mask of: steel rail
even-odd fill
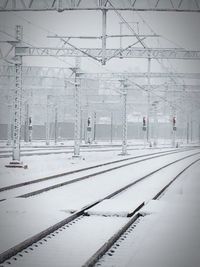
[[[29,238],[24,241],[0,254],[0,264],[3,263],[23,250],[26,249],[49,235],[63,227],[67,224],[70,223],[79,217],[85,214],[86,215],[86,211],[92,207],[107,199],[109,199],[115,196],[125,190],[147,178],[153,174],[178,162],[187,158],[200,154],[200,151],[191,155],[186,156],[180,159],[176,160],[161,167],[153,171],[139,179],[120,189],[110,194],[105,197],[87,205],[80,210],[76,212],[72,215],[61,221],[53,225],[33,236]],[[142,206],[145,206],[143,201],[134,211],[131,215],[133,216],[127,224],[115,234],[82,266],[86,267],[93,266],[97,262],[99,258],[105,254],[105,253],[114,243],[130,226],[141,214],[136,214]],[[200,160],[200,157],[192,163],[183,170],[174,178],[167,184],[168,186],[180,176],[185,170],[191,166],[196,162]],[[163,194],[163,189],[158,192],[154,198],[159,196],[161,191]],[[166,185],[164,188],[167,189]]]
[[[145,202],[142,202],[130,215],[129,213],[129,217],[133,217],[116,233],[105,243],[100,247],[98,251],[91,256],[82,266],[83,267],[93,267],[105,253],[109,251],[113,245],[117,242],[118,239],[122,237],[137,220],[141,217],[143,217],[143,215],[139,212],[141,208],[145,205]],[[187,166],[181,171],[166,185],[151,199],[154,200],[155,200],[159,198],[169,187],[175,180],[181,176],[181,174],[182,174],[193,165],[199,161],[200,161],[200,158],[198,158]]]
[[[77,178],[64,182],[63,182],[53,185],[37,190],[24,194],[17,196],[17,198],[26,198],[34,196],[51,190],[71,184],[75,183],[91,178],[95,177],[102,174],[110,172],[114,170],[115,170],[132,165],[152,159],[162,157],[168,155],[174,154],[176,153],[180,153],[180,152],[176,151],[174,152],[170,152],[157,155],[154,156],[141,159],[131,162],[126,163],[122,165],[115,166],[105,170],[102,170]],[[117,162],[112,162],[108,164],[103,164],[102,166],[98,166],[101,167],[108,165],[113,164],[115,164]],[[127,159],[119,160],[119,162],[126,160],[131,160],[131,158]]]
[[[46,181],[56,178],[73,174],[88,170],[93,169],[104,166],[116,163],[123,162],[129,160],[135,159],[147,156],[156,155],[165,153],[170,152],[180,152],[180,149],[179,151],[175,150],[170,150],[168,151],[164,151],[147,154],[143,155],[126,158],[113,161],[111,161],[83,168],[70,171],[56,174],[33,180],[7,186],[3,187],[0,188],[0,192],[6,191],[9,190],[14,189],[28,185]],[[182,149],[181,152],[193,150],[194,149]]]
[[[41,155],[58,154],[64,153],[68,154],[73,153],[73,148],[72,150],[60,151],[49,151],[45,152],[39,150],[34,152],[34,153],[30,151],[32,153],[28,153],[28,150],[24,153],[23,149],[21,152],[21,156],[26,156]],[[81,148],[81,152],[98,152],[115,151],[119,151],[120,149],[106,149],[108,148],[100,149],[95,149],[94,150],[92,146],[91,148],[93,149],[88,149],[88,150],[86,149],[90,147],[82,147]],[[10,152],[4,151],[6,152],[0,152],[0,158],[8,158],[10,157],[12,153],[9,151]],[[132,150],[136,150],[137,149],[136,147],[132,148],[130,147],[126,149],[130,151]],[[116,145],[116,148],[119,147],[121,147],[121,145]],[[170,148],[170,146],[168,147],[163,147],[166,148]],[[145,149],[149,149],[151,148],[147,148]]]

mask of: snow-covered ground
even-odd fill
[[[28,237],[69,216],[71,214],[66,211],[66,202],[62,199],[58,200],[61,195],[56,193],[56,198],[51,196],[45,200],[41,201],[40,197],[36,198],[23,199],[13,198],[3,202],[0,202],[0,208],[1,220],[0,225],[1,237],[4,242],[0,242],[0,252],[2,252],[14,245],[22,241]],[[82,154],[82,159],[72,159],[69,155],[65,154],[38,156],[22,157],[22,161],[28,165],[28,169],[18,168],[6,168],[5,165],[8,161],[8,159],[0,159],[0,183],[2,187],[22,182],[40,178],[46,176],[68,171],[101,163],[119,159],[124,157],[118,155],[118,152],[114,151],[99,153],[89,153],[87,152]],[[135,156],[158,151],[164,151],[159,149],[153,149],[153,151],[147,150],[140,150],[132,152],[131,156]],[[76,204],[69,200],[68,209],[70,209],[69,203]],[[87,204],[87,198],[82,201]],[[77,191],[74,196],[78,196]],[[69,194],[73,197],[73,192]],[[33,219],[38,217],[38,220]],[[67,192],[65,195],[69,195]]]
[[[0,242],[0,253],[44,229],[61,220],[70,216],[70,211],[80,209],[84,206],[106,196],[108,194],[137,179],[161,166],[171,162],[176,159],[199,151],[199,150],[188,152],[181,152],[179,156],[175,154],[168,156],[164,156],[159,159],[154,159],[114,171],[89,180],[83,181],[77,184],[72,184],[64,188],[55,189],[43,194],[33,197],[27,199],[13,198],[0,203],[0,212],[1,216],[0,227],[0,237],[3,242]],[[50,244],[47,249],[46,245],[37,249],[28,257],[23,257],[20,261],[12,262],[12,266],[28,267],[31,266],[79,266],[91,256],[95,251],[100,246],[123,225],[127,222],[127,218],[123,216],[134,209],[141,200],[148,200],[152,198],[159,188],[173,177],[185,166],[195,159],[199,158],[199,154],[190,159],[186,159],[167,170],[163,169],[159,174],[151,177],[156,179],[149,179],[148,188],[144,192],[142,187],[137,187],[127,190],[126,194],[121,194],[117,197],[111,200],[105,201],[90,210],[91,216],[83,219],[69,227],[66,231],[61,232]],[[100,153],[86,152],[82,154],[83,158],[81,160],[73,159],[65,154],[40,156],[22,157],[23,162],[28,164],[28,169],[13,169],[3,167],[9,159],[0,159],[0,167],[1,187],[54,174],[113,160],[120,158],[117,151],[111,151]],[[173,192],[177,193],[177,189],[173,189],[171,193],[165,194],[161,200],[157,201],[162,208],[154,209],[154,202],[149,202],[150,207],[147,212],[147,206],[145,212],[152,215],[146,216],[141,221],[147,236],[151,225],[153,224],[157,226],[157,222],[162,223],[156,216],[165,217],[164,209],[167,211],[167,205],[162,206],[162,203],[172,203],[171,196]],[[158,151],[154,149],[153,151],[148,150],[142,150],[132,151],[130,156],[135,156]],[[196,176],[193,182],[198,184],[198,175],[200,166],[198,163],[195,171],[191,172],[192,176]],[[122,258],[121,265],[116,266],[133,266],[133,263],[126,263]],[[184,266],[185,265],[152,265],[147,266]],[[145,236],[141,235],[142,229],[138,235],[139,240]],[[109,215],[107,214],[120,216],[105,217],[100,215]],[[178,211],[180,203],[174,205]],[[54,256],[54,260],[46,254]],[[190,185],[192,192],[195,188]],[[59,247],[55,252],[55,246]],[[130,255],[136,255],[133,253],[130,251]],[[134,266],[140,266],[139,262]],[[169,205],[168,211],[172,210]],[[190,173],[190,168],[186,173]],[[142,267],[146,266],[146,261]],[[115,266],[115,261],[114,264],[109,266]],[[152,217],[154,219],[147,220]]]
[[[131,266],[142,267],[186,267],[190,266],[195,267],[200,267],[200,256],[199,252],[200,246],[200,197],[199,193],[200,189],[200,162],[198,162],[182,174],[159,200],[152,200],[142,208],[142,212],[145,216],[136,225],[134,229],[127,234],[125,239],[117,242],[119,246],[114,245],[111,249],[111,256],[108,255],[109,252],[100,260],[96,266],[104,266],[109,267],[113,266],[118,267],[127,267]]]
[[[15,169],[11,168],[6,168],[5,165],[9,163],[11,159],[5,158],[0,158],[0,187],[2,187],[22,182],[40,178],[55,174],[72,170],[79,168],[85,167],[113,160],[116,160],[120,158],[119,151],[105,151],[101,153],[91,152],[82,152],[81,154],[82,158],[80,160],[72,157],[73,156],[63,153],[59,154],[43,155],[25,156],[20,158],[23,163],[28,165],[28,169],[18,168]],[[131,151],[129,156],[134,156],[143,155],[155,152],[170,150],[169,148],[165,149],[161,149],[143,149],[135,150]]]

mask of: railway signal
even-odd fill
[[[176,147],[174,146],[178,147],[178,142],[176,145],[176,129],[177,131],[176,122],[176,118],[174,115],[172,118],[172,147]]]
[[[32,128],[33,130],[32,121],[32,117],[29,117],[29,124],[28,128],[29,132],[29,142],[33,141],[32,140]]]
[[[91,139],[92,135],[91,137],[92,130],[92,126],[91,117],[88,117],[87,122],[87,143],[91,144],[91,140],[92,141]]]
[[[143,128],[142,126],[143,131],[146,131],[147,127],[146,121],[146,117],[143,117]]]
[[[176,125],[176,117],[173,117],[172,124],[173,122],[173,131],[176,131],[177,130]]]

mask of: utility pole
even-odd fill
[[[50,143],[50,130],[49,115],[49,105],[50,107],[49,100],[49,95],[47,95],[46,111],[46,145],[49,145]]]
[[[58,113],[57,106],[55,106],[55,127],[54,131],[55,137],[54,135],[55,139],[55,145],[57,145],[58,133],[57,135],[58,131]]]
[[[96,143],[96,121],[97,115],[96,117],[96,112],[94,112],[94,122],[93,123],[94,127],[94,131],[93,135],[94,143]]]
[[[8,112],[9,118],[7,132],[7,145],[10,146],[12,141],[12,125],[13,117],[12,104],[10,103],[8,103]]]
[[[189,116],[187,116],[187,120],[186,131],[186,136],[187,144],[189,144]]]
[[[82,143],[84,133],[83,126],[84,128],[83,117],[83,109],[81,109],[80,113],[81,111],[81,115],[79,116],[81,116],[80,129],[80,143]]]
[[[122,88],[121,92],[122,96],[122,150],[120,154],[121,155],[127,155],[127,85],[125,81],[126,80],[120,80]]]
[[[24,140],[26,143],[29,142],[29,105],[27,102],[25,105],[25,116],[24,131]]]
[[[153,146],[155,147],[157,146],[158,132],[158,122],[157,113],[157,109],[158,101],[154,101],[152,105],[153,109],[153,115],[154,119],[153,128],[153,140],[154,138]]]
[[[80,158],[80,136],[81,112],[80,92],[80,73],[76,70],[78,70],[78,68],[74,68],[75,78],[75,96],[75,117],[74,134],[74,153],[73,157],[76,158]]]
[[[190,133],[191,131],[190,138],[191,142],[193,142],[193,122],[192,117],[191,115],[190,124]]]
[[[106,29],[107,19],[106,15],[107,11],[106,9],[102,9],[102,65],[105,65],[106,63]]]
[[[150,141],[150,82],[151,66],[151,59],[149,56],[148,61],[148,77],[147,75],[148,80],[148,84],[147,99],[147,124],[146,133],[147,143],[151,142]]]
[[[123,58],[122,55],[123,46],[122,41],[122,30],[123,24],[124,23],[120,22],[120,36],[119,41],[120,39],[120,45],[119,43],[120,47],[120,58],[122,59]]]
[[[113,112],[111,112],[110,125],[110,141],[112,145],[113,137]]]
[[[14,109],[13,136],[13,142],[12,161],[5,167],[22,167],[27,168],[27,165],[24,166],[22,162],[20,162],[20,148],[21,128],[21,118],[22,98],[22,56],[18,55],[16,55],[16,49],[15,52],[15,60],[16,58],[15,65],[15,79],[14,100]],[[18,25],[16,25],[15,32],[16,41],[15,48],[20,47],[22,39],[23,31],[23,30],[22,26]]]
[[[199,141],[198,139],[200,145],[200,124],[199,122],[198,129],[199,127],[198,132],[198,137]]]

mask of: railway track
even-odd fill
[[[87,221],[88,210],[106,201],[106,200],[115,199],[123,194],[127,194],[127,190],[131,190],[136,186],[149,179],[149,178],[153,179],[154,175],[159,173],[164,170],[185,161],[190,161],[187,166],[183,168],[173,177],[169,178],[169,180],[163,185],[161,187],[152,198],[156,199],[187,169],[198,161],[200,160],[199,156],[200,152],[194,153],[175,160],[156,169],[141,178],[134,181],[119,189],[114,191],[106,196],[87,205],[83,208],[77,211],[73,214],[69,216],[65,219],[37,234],[4,252],[0,256],[0,262],[2,267],[10,265],[17,266],[40,266],[38,265],[23,265],[21,261],[25,259],[27,254],[31,255],[39,253],[41,247],[45,248],[44,244],[48,244],[48,239],[50,243],[56,236],[60,236],[61,240],[65,232],[69,231],[70,227],[72,228],[80,224],[85,220]],[[84,261],[85,263],[82,262],[83,266],[93,266],[98,260],[101,257],[106,253],[116,241],[120,237],[133,225],[136,220],[141,216],[139,212],[140,208],[145,205],[145,198],[126,216],[129,216],[123,219],[122,226],[117,231],[103,242],[97,250],[91,254],[88,260]],[[59,266],[66,266],[66,262],[64,261],[65,265],[56,265]],[[76,266],[68,264],[67,266]],[[36,255],[32,257],[38,257]],[[132,198],[134,196],[131,194]]]
[[[87,267],[110,266],[114,266],[111,262],[113,261],[109,259],[107,258],[111,258],[115,252],[127,238],[135,238],[132,236],[128,236],[133,234],[132,233],[137,225],[142,219],[146,215],[141,212],[140,211],[143,206],[145,206],[145,201],[138,210],[134,211],[133,215],[129,222],[126,224],[117,232],[100,248],[81,266],[83,267]],[[152,199],[153,200],[159,200],[162,196],[173,183],[187,170],[195,164],[200,161],[200,157],[189,164],[182,170],[168,183],[156,193]],[[108,266],[107,264],[107,260],[108,259],[109,264]]]
[[[131,165],[135,164],[152,159],[167,155],[180,153],[180,150],[171,150],[169,151],[163,151],[159,152],[151,153],[144,155],[129,157],[113,161],[103,163],[92,166],[87,167],[66,172],[33,180],[4,187],[0,188],[0,202],[5,201],[9,197],[29,197],[40,194],[47,191],[74,183],[82,181],[86,179],[92,178],[101,174]],[[71,178],[69,177],[80,173],[82,175],[78,177],[76,176]],[[191,151],[185,148],[182,152]],[[88,173],[88,171],[91,171],[96,169],[98,170]],[[86,173],[84,176],[84,171]]]
[[[40,155],[59,154],[64,153],[68,154],[72,154],[74,151],[74,150],[73,146],[70,146],[66,148],[62,147],[58,148],[42,148],[23,150],[21,152],[21,156],[31,156]],[[117,151],[121,151],[121,145],[114,145],[114,147],[109,145],[107,146],[85,146],[81,147],[81,152],[102,152]],[[12,151],[0,151],[0,158],[8,158],[12,156]],[[136,150],[140,149],[139,148],[135,146],[133,147],[129,146],[127,149],[129,151]],[[148,147],[145,149],[153,149]],[[170,148],[170,145],[169,147],[165,147],[165,149],[168,148]]]

